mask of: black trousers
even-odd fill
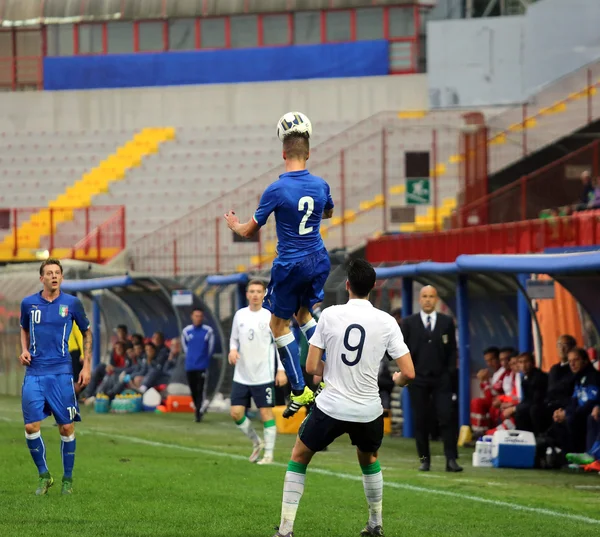
[[[538,436],[547,430],[548,426],[546,407],[543,403],[535,404],[528,404],[522,403],[517,406],[515,416],[515,424],[517,429],[526,431],[533,432],[535,436]]]
[[[424,382],[409,385],[409,390],[413,419],[413,424],[417,450],[419,458],[430,457],[429,437],[430,433],[430,409],[432,404],[439,425],[440,433],[444,447],[444,453],[447,459],[458,459],[457,442],[457,432],[453,426],[452,413],[452,391],[450,379],[445,377],[431,378]]]
[[[193,401],[196,408],[196,413],[199,413],[202,407],[203,402],[204,398],[204,388],[206,376],[206,370],[197,370],[195,371],[187,371],[187,376],[188,384],[190,388]]]

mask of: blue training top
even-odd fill
[[[26,369],[26,375],[43,375],[72,374],[72,362],[68,347],[69,338],[71,333],[73,322],[76,322],[82,333],[88,330],[90,325],[81,302],[77,297],[61,292],[57,298],[51,302],[43,298],[41,292],[25,297],[21,303],[20,326],[29,332],[31,363]]]
[[[320,228],[323,212],[334,207],[329,186],[326,181],[319,177],[311,174],[306,170],[283,173],[278,180],[267,187],[262,196],[258,208],[253,217],[255,222],[261,227],[265,225],[271,213],[275,213],[278,244],[277,250],[279,259],[284,260],[291,260],[301,258],[323,249],[324,245],[320,233]]]

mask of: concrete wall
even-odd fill
[[[96,129],[109,130],[130,129],[160,125],[185,126],[274,124],[285,111],[300,110],[319,122],[331,120],[359,121],[381,111],[406,110],[421,110],[427,108],[427,75],[404,75],[400,76],[368,77],[330,80],[325,79],[301,81],[131,89],[52,92],[4,93],[0,102],[0,132],[23,131],[81,130]]]
[[[526,15],[524,71],[525,88],[530,95],[542,86],[583,66],[600,58],[600,0],[544,0],[529,7]]]
[[[524,101],[544,86],[600,58],[600,0],[542,0],[530,6],[525,16],[509,17],[480,18],[455,21],[432,21],[427,24],[427,45],[430,103],[431,107],[502,105]]]
[[[523,92],[523,79],[521,62],[525,39],[524,35],[525,17],[498,17],[494,18],[433,22],[428,24],[427,52],[428,58],[430,104],[432,108],[460,106],[477,106],[491,104],[497,105],[514,103],[522,100]]]

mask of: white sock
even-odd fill
[[[369,508],[369,520],[368,525],[373,528],[382,525],[382,506],[383,484],[383,478],[379,463],[378,461],[368,466],[362,467],[363,475],[363,485],[365,494]]]
[[[277,433],[275,420],[270,420],[264,423],[264,431],[265,451],[264,455],[267,457],[273,457],[274,450],[276,438]]]
[[[306,465],[290,461],[288,464],[288,469],[285,475],[283,496],[281,518],[279,529],[280,534],[285,535],[293,531],[293,527],[300,500],[304,491],[304,486],[306,469]]]
[[[252,425],[251,421],[244,416],[240,422],[236,422],[237,427],[252,441],[253,445],[260,443],[260,439]]]

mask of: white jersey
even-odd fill
[[[275,348],[270,326],[271,313],[263,308],[255,312],[246,307],[237,311],[234,317],[230,341],[230,350],[238,350],[240,357],[235,367],[233,381],[245,385],[253,386],[262,385],[273,382],[275,377]]]
[[[314,334],[310,341],[311,345],[326,350],[326,358],[323,377],[326,386],[316,400],[317,407],[326,414],[336,419],[344,421],[366,423],[376,419],[384,412],[379,395],[378,378],[380,363],[386,352],[395,360],[409,353],[400,328],[392,316],[374,307],[368,300],[358,299],[350,299],[347,304],[327,308],[323,311]]]

